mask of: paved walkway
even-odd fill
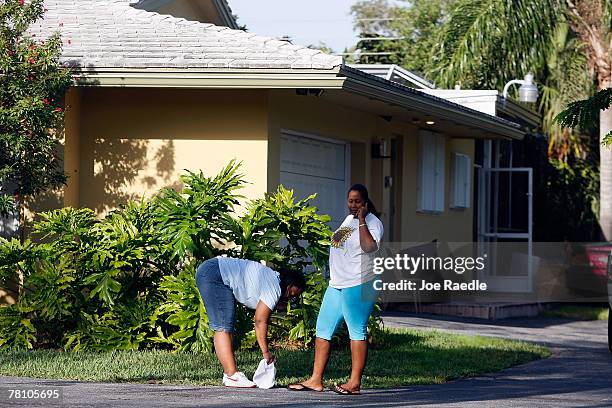
[[[493,323],[466,319],[443,320],[435,317],[413,317],[398,315],[388,315],[383,319],[388,326],[435,329],[471,334],[480,334],[538,342],[548,345],[555,354],[551,358],[533,362],[494,374],[432,386],[418,386],[388,390],[366,390],[362,396],[345,397],[329,392],[322,393],[292,392],[283,389],[230,391],[219,387],[168,386],[164,385],[91,383],[0,377],[0,388],[32,386],[61,387],[64,394],[62,406],[77,407],[287,407],[411,407],[415,406],[448,407],[574,407],[579,406],[612,407],[612,357],[607,348],[607,323],[602,321],[590,322],[572,322],[556,319],[513,319]],[[10,406],[34,406],[30,401],[20,404],[13,401]]]

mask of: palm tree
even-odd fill
[[[555,121],[561,125],[570,128],[576,128],[587,129],[591,127],[598,121],[601,111],[605,111],[612,107],[612,88],[607,88],[600,91],[592,97],[587,99],[571,102],[566,109],[555,117]],[[602,138],[602,144],[607,147],[612,146],[612,129]]]
[[[540,108],[545,120],[545,128],[551,135],[551,146],[560,145],[559,140],[569,140],[576,135],[569,129],[554,129],[553,120],[570,101],[590,97],[594,90],[603,90],[612,86],[612,0],[459,0],[440,34],[438,46],[432,53],[432,68],[429,74],[437,84],[449,87],[459,83],[464,87],[493,87],[500,90],[508,80],[523,76],[530,71],[534,72],[539,83],[543,84],[543,95],[540,99]],[[600,151],[600,225],[606,239],[612,241],[612,149],[601,144]],[[599,112],[600,141],[612,130],[612,108]]]

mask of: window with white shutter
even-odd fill
[[[438,134],[427,131],[422,131],[419,135],[419,168],[417,190],[417,210],[423,212],[439,213],[444,211],[445,205],[444,195],[445,191],[445,138]]]
[[[451,207],[461,209],[470,207],[471,183],[472,172],[471,165],[471,161],[470,157],[464,154],[457,153],[453,153],[452,158],[452,166],[453,172],[452,176],[451,197]]]

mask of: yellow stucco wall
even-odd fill
[[[67,184],[64,190],[64,206],[78,207],[80,200],[80,185],[79,181],[80,159],[81,111],[82,89],[74,87],[67,92],[66,101],[66,107],[64,133],[65,134],[64,147],[64,171],[68,177]]]
[[[380,166],[380,160],[371,159],[371,143],[383,137],[390,137],[391,127],[388,123],[375,114],[366,112],[358,112],[353,108],[345,107],[313,95],[303,96],[296,95],[295,90],[275,90],[270,92],[268,111],[269,111],[269,164],[268,184],[273,191],[279,183],[280,169],[280,136],[282,129],[320,137],[350,142],[351,146],[350,175],[350,183],[364,183],[370,191],[371,200],[378,206],[378,210],[384,213],[385,209],[380,206],[383,194],[382,187],[383,175]]]
[[[363,145],[357,147],[363,156],[365,161],[360,162],[365,169],[365,180],[354,180],[352,181],[370,184],[371,161],[370,156],[370,140],[383,133],[380,128],[382,120],[373,114],[362,113],[356,114],[354,109],[346,108],[311,95],[305,96],[297,96],[294,90],[274,90],[270,92],[268,111],[269,115],[269,185],[273,187],[278,184],[280,169],[280,134],[282,129],[296,131],[317,136],[346,141]],[[361,169],[355,171],[361,174]]]
[[[467,139],[446,139],[445,211],[440,214],[426,214],[417,212],[417,198],[416,194],[418,169],[417,138],[419,129],[413,125],[395,121],[387,122],[375,114],[337,105],[312,95],[299,97],[293,90],[270,91],[268,110],[269,114],[268,186],[273,190],[278,185],[280,172],[280,132],[284,129],[351,142],[351,183],[362,182],[369,188],[371,197],[381,213],[386,230],[390,232],[390,206],[395,203],[393,237],[386,235],[386,239],[407,242],[419,242],[437,239],[443,241],[461,242],[472,241],[473,203],[470,208],[462,210],[450,209],[451,177],[451,152],[464,153],[474,159],[474,141]],[[394,159],[371,159],[371,145],[382,138],[398,141],[398,151]],[[393,176],[393,187],[396,198],[392,199],[384,185],[384,176]]]
[[[258,91],[217,90],[87,88],[81,93],[80,130],[79,206],[95,208],[100,214],[131,198],[151,195],[162,187],[179,187],[179,174],[185,169],[193,171],[201,170],[207,175],[214,175],[233,158],[243,161],[243,171],[249,184],[241,192],[248,198],[260,197],[267,189],[267,170],[266,166],[268,150],[266,112],[266,93]]]
[[[404,147],[402,173],[403,178],[401,235],[404,242],[423,242],[435,239],[450,242],[471,242],[473,233],[473,199],[469,209],[450,209],[451,179],[452,174],[451,163],[451,154],[454,152],[467,154],[474,163],[474,141],[469,139],[446,139],[445,154],[446,158],[445,175],[445,208],[443,212],[438,214],[421,213],[417,211],[418,143],[418,129],[410,126],[403,140]],[[472,180],[471,186],[473,192],[474,180]]]
[[[394,121],[390,123],[373,114],[342,106],[315,96],[297,96],[293,90],[207,90],[87,88],[69,95],[72,112],[67,115],[65,160],[67,173],[73,175],[65,192],[65,204],[93,208],[102,213],[131,198],[149,195],[166,186],[177,187],[182,169],[201,170],[211,176],[233,158],[242,159],[249,184],[242,193],[248,198],[261,197],[264,192],[275,190],[280,180],[280,132],[284,129],[351,142],[351,183],[360,182],[367,185],[385,223],[389,225],[391,205],[395,205],[393,240],[408,242],[436,239],[450,241],[472,241],[473,208],[459,210],[449,209],[451,182],[451,152],[461,152],[474,158],[474,141],[467,139],[446,139],[446,210],[440,214],[425,214],[417,212],[416,192],[418,168],[417,140],[418,130],[414,125]],[[371,145],[382,138],[398,141],[398,151],[394,159],[371,159]],[[385,176],[393,176],[394,201],[383,184]]]

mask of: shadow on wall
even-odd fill
[[[63,188],[54,189],[45,191],[41,193],[36,196],[32,197],[28,203],[28,208],[32,211],[40,212],[53,210],[64,207],[64,197]]]
[[[81,189],[91,189],[88,195],[89,199],[87,205],[99,213],[105,212],[115,208],[131,199],[141,199],[142,189],[158,189],[164,186],[175,188],[181,184],[172,179],[174,173],[175,161],[174,157],[175,153],[172,140],[165,140],[150,157],[149,151],[152,140],[146,139],[97,139],[94,144],[93,180],[90,186],[81,185]],[[135,186],[142,187],[137,191],[129,191]],[[146,171],[150,165],[154,165],[154,171]]]
[[[147,165],[148,140],[114,139],[96,139],[94,145],[93,181],[90,187],[95,199],[87,205],[99,213],[107,211],[116,207],[132,198],[136,198],[136,194],[125,189],[137,178],[139,172]],[[80,189],[88,189],[87,185],[82,185]]]
[[[175,165],[175,161],[174,157],[175,155],[174,142],[171,140],[165,140],[161,146],[157,150],[153,156],[153,160],[155,163],[156,174],[157,178],[152,176],[144,176],[141,181],[150,189],[158,187],[161,179],[164,185],[172,184],[176,184],[176,181],[171,180],[174,173]]]

